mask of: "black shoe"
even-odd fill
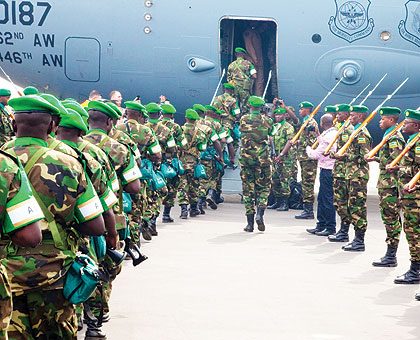
[[[258,230],[261,231],[265,231],[265,226],[263,218],[265,210],[265,208],[258,207],[257,210],[257,214],[255,218],[255,220],[258,226]]]
[[[411,264],[410,268],[404,275],[398,276],[395,280],[394,278],[394,283],[399,284],[415,284],[420,283],[420,262],[416,261],[412,261]]]
[[[343,250],[346,251],[353,251],[357,252],[361,251],[365,251],[365,247],[364,240],[365,231],[359,230],[361,229],[356,229],[355,232],[355,236],[354,240],[350,243],[342,247]]]
[[[201,214],[200,213],[200,212],[197,207],[197,203],[193,203],[191,204],[190,205],[190,217],[195,217]]]
[[[396,257],[397,247],[388,245],[386,255],[379,260],[373,262],[372,265],[378,267],[396,267],[397,265],[397,259]]]
[[[219,204],[224,202],[224,198],[220,196],[222,195],[221,194],[220,192],[216,194],[216,198],[215,200],[216,204]]]
[[[279,205],[276,210],[279,211],[287,211],[289,210],[288,199],[287,197],[280,197],[279,201]]]
[[[300,215],[296,215],[295,218],[298,219],[314,219],[313,206],[313,204],[311,203],[304,203],[303,206],[304,210],[303,211]]]
[[[201,215],[204,215],[205,213],[204,209],[203,208],[203,202],[205,202],[205,198],[203,197],[199,197],[197,207],[200,212]]]
[[[85,334],[85,340],[105,340],[107,339],[105,333],[103,333],[101,329],[96,326],[90,325],[88,323],[88,328]]]
[[[217,197],[216,193],[214,189],[209,189],[208,196],[206,197],[206,201],[211,209],[216,210],[217,208]]]
[[[244,231],[249,232],[253,232],[254,228],[254,214],[250,214],[252,215],[246,215],[247,217],[247,225],[244,229]]]
[[[349,230],[350,225],[342,222],[340,230],[334,235],[332,235],[328,236],[328,240],[331,242],[348,242],[349,240],[348,232]]]
[[[276,197],[275,200],[274,204],[273,204],[269,206],[267,206],[267,210],[268,209],[270,210],[279,208],[280,204],[280,197]]]
[[[171,207],[169,206],[164,206],[164,209],[162,217],[162,222],[165,223],[170,223],[174,222],[174,220],[170,215]]]
[[[180,218],[183,219],[188,219],[188,211],[187,206],[186,204],[182,204],[180,205],[181,209],[181,213]]]
[[[154,215],[150,218],[149,223],[149,229],[152,236],[158,236],[158,233],[156,227],[156,220],[158,216],[159,215]]]
[[[420,293],[416,293],[415,295],[415,299],[418,301],[420,301]]]
[[[318,226],[314,228],[306,229],[306,230],[308,233],[316,235],[315,234],[318,232],[320,232],[324,230],[324,228],[318,228]]]
[[[320,236],[328,236],[333,235],[335,234],[335,230],[327,229],[325,229],[321,231],[317,231],[315,234],[315,235]]]
[[[148,241],[152,240],[152,236],[151,231],[148,226],[148,223],[145,221],[143,221],[142,220],[140,230],[141,228],[141,233],[144,239]]]

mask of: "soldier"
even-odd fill
[[[312,117],[296,142],[297,150],[297,158],[299,162],[301,170],[302,184],[303,206],[304,211],[299,215],[295,216],[296,219],[314,219],[313,207],[314,199],[314,186],[317,174],[317,161],[310,158],[306,152],[306,147],[314,144],[319,133],[318,124]],[[299,104],[299,113],[303,118],[303,122],[308,120],[314,106],[311,102],[305,101]]]
[[[228,82],[233,83],[236,87],[236,91],[235,93],[239,103],[242,114],[248,112],[248,98],[250,97],[253,83],[253,80],[256,79],[257,73],[252,63],[245,59],[247,52],[245,49],[238,47],[235,49],[236,55],[236,60],[231,63],[228,68],[228,73],[227,78]]]
[[[336,211],[340,218],[341,222],[339,231],[334,235],[328,236],[328,240],[332,242],[348,242],[349,240],[348,232],[350,227],[351,220],[349,212],[349,190],[348,183],[346,179],[346,173],[347,163],[346,159],[336,159],[334,165],[332,175],[333,173],[333,184],[334,204]],[[344,123],[346,125],[338,137],[337,142],[337,149],[341,149],[348,140],[353,131],[353,127],[348,119],[350,115],[351,106],[347,104],[341,104],[337,106],[337,117],[336,128],[340,129]],[[333,149],[330,153],[330,157],[334,158],[335,151]]]
[[[341,248],[346,251],[365,251],[364,237],[367,227],[367,208],[366,204],[367,196],[367,185],[369,177],[369,166],[364,157],[370,151],[372,138],[365,126],[359,133],[354,141],[343,155],[334,154],[334,158],[345,160],[348,164],[346,168],[346,179],[349,190],[348,212],[350,219],[350,223],[354,226],[355,232],[355,236],[354,240]],[[367,106],[351,106],[350,121],[355,130],[360,126],[365,119],[368,111]]]
[[[37,88],[32,86],[30,86],[26,87],[23,91],[23,93],[26,97],[26,95],[38,95],[39,93],[38,89]]]
[[[288,151],[292,145],[291,144],[291,140],[294,135],[294,127],[285,120],[286,108],[280,107],[274,110],[274,116],[276,124],[272,139],[272,144],[273,160],[275,164],[274,168],[275,170],[272,177],[272,188],[275,199],[274,204],[266,208],[269,209],[275,209],[278,211],[288,211],[288,199],[290,195],[290,181],[293,177],[292,170],[293,172],[293,162]]]
[[[187,205],[190,204],[190,216],[194,217],[200,214],[200,212],[197,207],[199,191],[199,180],[194,175],[194,168],[199,161],[200,153],[206,150],[207,146],[207,141],[206,134],[201,130],[197,121],[201,119],[198,114],[194,109],[186,109],[186,122],[182,128],[188,143],[181,152],[181,160],[184,166],[185,172],[181,177],[181,182],[179,188],[179,194],[178,199],[181,210],[181,219],[188,219],[188,212]]]
[[[247,232],[253,232],[254,228],[254,218],[255,214],[254,201],[257,205],[257,213],[255,220],[258,226],[258,230],[265,231],[265,226],[263,216],[267,203],[270,189],[271,173],[271,164],[269,143],[268,138],[273,132],[273,123],[271,118],[261,115],[260,109],[265,105],[265,101],[261,97],[251,96],[248,101],[250,108],[250,113],[242,116],[240,121],[241,143],[242,144],[240,152],[239,163],[241,166],[241,175],[243,190],[243,197],[245,205],[247,220],[247,225],[243,230]]]
[[[162,112],[162,117],[161,121],[163,125],[170,129],[176,143],[175,151],[171,154],[166,154],[166,159],[175,158],[179,159],[179,155],[182,149],[187,145],[187,141],[182,130],[181,126],[174,122],[174,115],[176,112],[176,108],[171,104],[161,104]],[[163,200],[164,210],[162,218],[162,223],[170,223],[174,221],[170,216],[170,212],[172,208],[175,204],[175,200],[177,195],[180,182],[180,178],[178,174],[177,176],[171,179],[167,179],[167,183],[168,193]]]
[[[46,338],[76,339],[77,324],[74,312],[74,306],[63,297],[64,276],[74,260],[80,233],[86,235],[99,236],[104,233],[104,224],[101,203],[92,185],[86,176],[82,165],[72,157],[47,148],[47,136],[52,128],[51,113],[59,113],[57,108],[38,96],[26,96],[13,99],[8,103],[15,109],[15,120],[17,136],[14,148],[9,150],[18,156],[23,165],[34,190],[34,194],[47,220],[43,220],[43,239],[40,245],[32,249],[18,247],[9,253],[5,262],[13,294],[13,307],[12,320],[8,332],[10,339]]]
[[[28,179],[18,159],[4,152],[0,152],[0,170],[2,180],[0,186],[0,220],[2,227],[0,233],[0,249],[1,257],[7,256],[6,249],[10,249],[14,247],[24,247],[31,248],[38,246],[42,239],[40,220],[44,217],[41,209],[33,196]],[[12,294],[5,267],[0,263],[0,340],[8,340],[7,331],[12,313]]]
[[[8,109],[7,105],[11,95],[11,91],[6,89],[0,89],[0,145],[12,139],[14,135],[13,130],[11,124],[11,120],[12,114],[10,108]]]
[[[393,172],[398,171],[398,181],[400,192],[401,205],[403,212],[404,219],[403,226],[406,237],[409,246],[411,266],[409,270],[404,274],[397,277],[393,282],[397,284],[416,284],[420,282],[420,273],[419,228],[420,192],[416,186],[413,190],[408,188],[408,183],[420,169],[420,139],[404,156],[400,162],[399,166],[392,167],[387,167],[388,171]],[[413,140],[419,132],[420,128],[420,112],[413,110],[406,110],[404,124],[402,129],[403,133],[409,135],[407,144]]]
[[[387,172],[386,165],[394,160],[400,154],[404,147],[405,141],[399,130],[397,133],[390,137],[386,144],[380,149],[378,157],[368,158],[366,154],[365,158],[368,162],[375,161],[379,161],[380,172],[377,184],[378,193],[380,198],[380,207],[382,220],[385,226],[387,237],[386,236],[387,251],[384,257],[379,260],[372,263],[373,266],[384,267],[393,267],[397,266],[396,254],[399,242],[402,226],[400,211],[398,187],[398,174],[395,172]],[[398,122],[401,111],[399,108],[391,107],[382,107],[379,112],[381,116],[379,124],[381,129],[385,130],[384,137],[394,129]]]

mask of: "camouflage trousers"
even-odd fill
[[[283,163],[279,163],[276,167],[273,168],[272,183],[272,190],[275,197],[289,197],[291,192],[290,191],[290,182],[293,176],[292,173],[292,167],[288,164]]]
[[[199,192],[200,188],[200,180],[194,177],[194,170],[185,170],[185,173],[181,176],[181,180],[179,188],[178,201],[179,205],[188,204],[196,204],[198,201]]]
[[[262,208],[266,208],[271,185],[271,166],[261,167],[251,167],[241,166],[241,176],[243,192],[243,198],[245,206],[246,214],[247,215],[255,214],[255,205]]]
[[[165,206],[174,207],[175,203],[175,202],[179,188],[180,182],[180,178],[181,177],[177,176],[171,179],[167,179],[167,188],[168,192],[164,198],[163,199],[163,205]]]
[[[404,199],[404,197],[401,201],[402,211],[403,209],[404,221],[403,226],[407,241],[409,246],[410,256],[410,261],[420,261],[420,226],[419,222],[420,210],[420,199]]]
[[[290,163],[290,181],[294,181],[297,182],[297,178],[298,170],[297,161],[295,160],[291,162]]]
[[[350,222],[354,227],[355,230],[360,229],[358,230],[367,231],[367,186],[368,180],[366,179],[357,178],[348,180],[349,196],[348,206],[350,217]]]
[[[146,190],[147,199],[146,202],[147,203],[145,207],[144,214],[145,219],[148,220],[153,216],[160,213],[160,206],[163,198],[163,194],[161,192],[155,191],[154,191],[148,186]]]
[[[17,296],[13,293],[13,308],[12,317],[8,331],[9,340],[35,340],[66,339],[77,340],[77,323],[74,305],[65,299],[62,288],[56,290],[45,290],[30,292]]]
[[[222,192],[222,179],[224,174],[224,170],[223,172],[219,171],[217,171],[216,174],[216,181],[215,179],[216,185],[216,193],[221,194]]]
[[[400,210],[398,187],[378,189],[378,193],[380,198],[380,207],[382,220],[385,226],[386,230],[386,243],[391,246],[398,246],[401,232],[402,226]]]
[[[216,188],[217,170],[215,169],[214,162],[212,159],[211,161],[205,160],[200,160],[201,164],[203,164],[206,170],[207,178],[205,179],[200,179],[200,182],[199,197],[206,197],[208,190],[211,189],[216,190]]]
[[[6,269],[0,264],[0,340],[7,340],[7,330],[12,312],[12,295],[10,287],[6,273]]]
[[[133,242],[138,243],[140,240],[140,230],[141,222],[143,214],[143,197],[140,193],[135,195],[130,195],[132,199],[132,208],[131,212],[127,213],[129,220],[129,225],[130,235]]]
[[[249,112],[248,100],[251,95],[249,89],[245,89],[238,86],[236,90],[235,91],[235,95],[237,99],[238,97],[238,101],[241,111],[241,115],[242,115]]]
[[[314,203],[314,187],[317,174],[317,161],[309,160],[305,160],[303,161],[299,161],[301,169],[302,185],[302,192],[303,200],[302,198],[303,203]]]
[[[333,177],[333,186],[334,204],[336,211],[340,218],[342,223],[349,225],[351,221],[348,204],[349,204],[349,193],[348,182],[345,178],[339,177]]]

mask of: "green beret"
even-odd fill
[[[156,103],[152,102],[148,104],[147,103],[146,108],[147,112],[152,113],[157,113],[161,111],[163,109]]]
[[[351,112],[355,112],[366,113],[370,110],[367,107],[362,105],[363,106],[351,106]]]
[[[117,119],[120,117],[119,116],[115,111],[115,110],[108,105],[107,104],[107,103],[100,101],[90,101],[88,105],[88,109],[89,111],[92,110],[99,111],[105,114],[109,117],[113,119]]]
[[[85,124],[88,126],[88,121],[89,115],[83,107],[77,102],[73,100],[69,100],[67,99],[61,102],[66,109],[71,109],[77,112],[82,118]]]
[[[258,96],[250,96],[248,100],[249,105],[253,106],[254,107],[263,107],[261,106],[265,105],[265,100],[262,98]]]
[[[163,104],[161,105],[162,111],[162,113],[167,114],[175,114],[176,112],[176,108],[171,104]]]
[[[209,110],[215,112],[218,110],[213,106],[209,105],[206,105],[205,107],[206,111]]]
[[[75,128],[81,130],[86,133],[87,133],[88,129],[87,126],[80,115],[76,110],[71,109],[67,109],[67,114],[62,116],[59,126],[71,128]]]
[[[236,89],[236,86],[231,83],[227,82],[229,83],[224,83],[223,86],[228,89]]]
[[[43,93],[38,95],[53,105],[59,110],[58,115],[61,116],[62,116],[68,113],[67,112],[66,108],[63,105],[58,98],[53,95],[45,93]]]
[[[420,111],[413,110],[409,109],[408,108],[405,112],[406,119],[407,118],[414,119],[420,121]]]
[[[338,110],[339,109],[335,106],[326,106],[325,108],[325,112],[328,113],[336,113]]]
[[[111,101],[106,101],[105,103],[109,106],[115,111],[119,118],[120,117],[122,116],[122,112],[121,111],[117,105]]]
[[[381,116],[399,116],[401,114],[401,110],[399,108],[395,107],[382,107],[379,112]]]
[[[235,52],[238,53],[243,53],[247,54],[247,52],[244,48],[238,47],[236,49],[235,47]]]
[[[299,108],[313,108],[314,106],[311,102],[307,101],[304,101],[299,104]]]
[[[11,96],[11,91],[7,89],[0,89],[0,96]]]
[[[195,104],[194,103],[193,108],[195,111],[200,111],[205,112],[207,111],[206,107],[201,104]]]
[[[287,112],[286,108],[280,107],[279,107],[275,109],[273,113],[275,114],[278,113],[283,114]]]
[[[127,101],[123,103],[127,109],[130,109],[143,112],[143,111],[147,110],[146,109],[143,105],[136,101]]]
[[[337,111],[340,112],[350,112],[351,110],[351,106],[348,104],[339,104],[337,107]]]
[[[23,91],[23,94],[26,95],[35,95],[39,94],[39,93],[38,89],[32,86],[30,86],[26,87]]]
[[[199,120],[200,118],[200,117],[196,111],[192,109],[187,109],[186,112],[186,118],[193,120]]]
[[[15,98],[9,100],[8,104],[15,110],[15,114],[33,112],[43,112],[47,113],[51,115],[59,115],[59,109],[55,106],[51,104],[46,100],[39,96],[35,95],[29,95]]]

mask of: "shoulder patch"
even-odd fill
[[[418,154],[420,154],[420,146],[417,146],[415,149],[415,153]]]
[[[361,144],[367,143],[366,142],[366,138],[364,137],[359,137],[358,139],[358,143]]]
[[[393,141],[389,143],[389,148],[394,148],[398,147],[398,143],[395,141]]]
[[[343,134],[341,138],[343,142],[344,140],[344,142],[348,141],[349,137],[348,134]]]

